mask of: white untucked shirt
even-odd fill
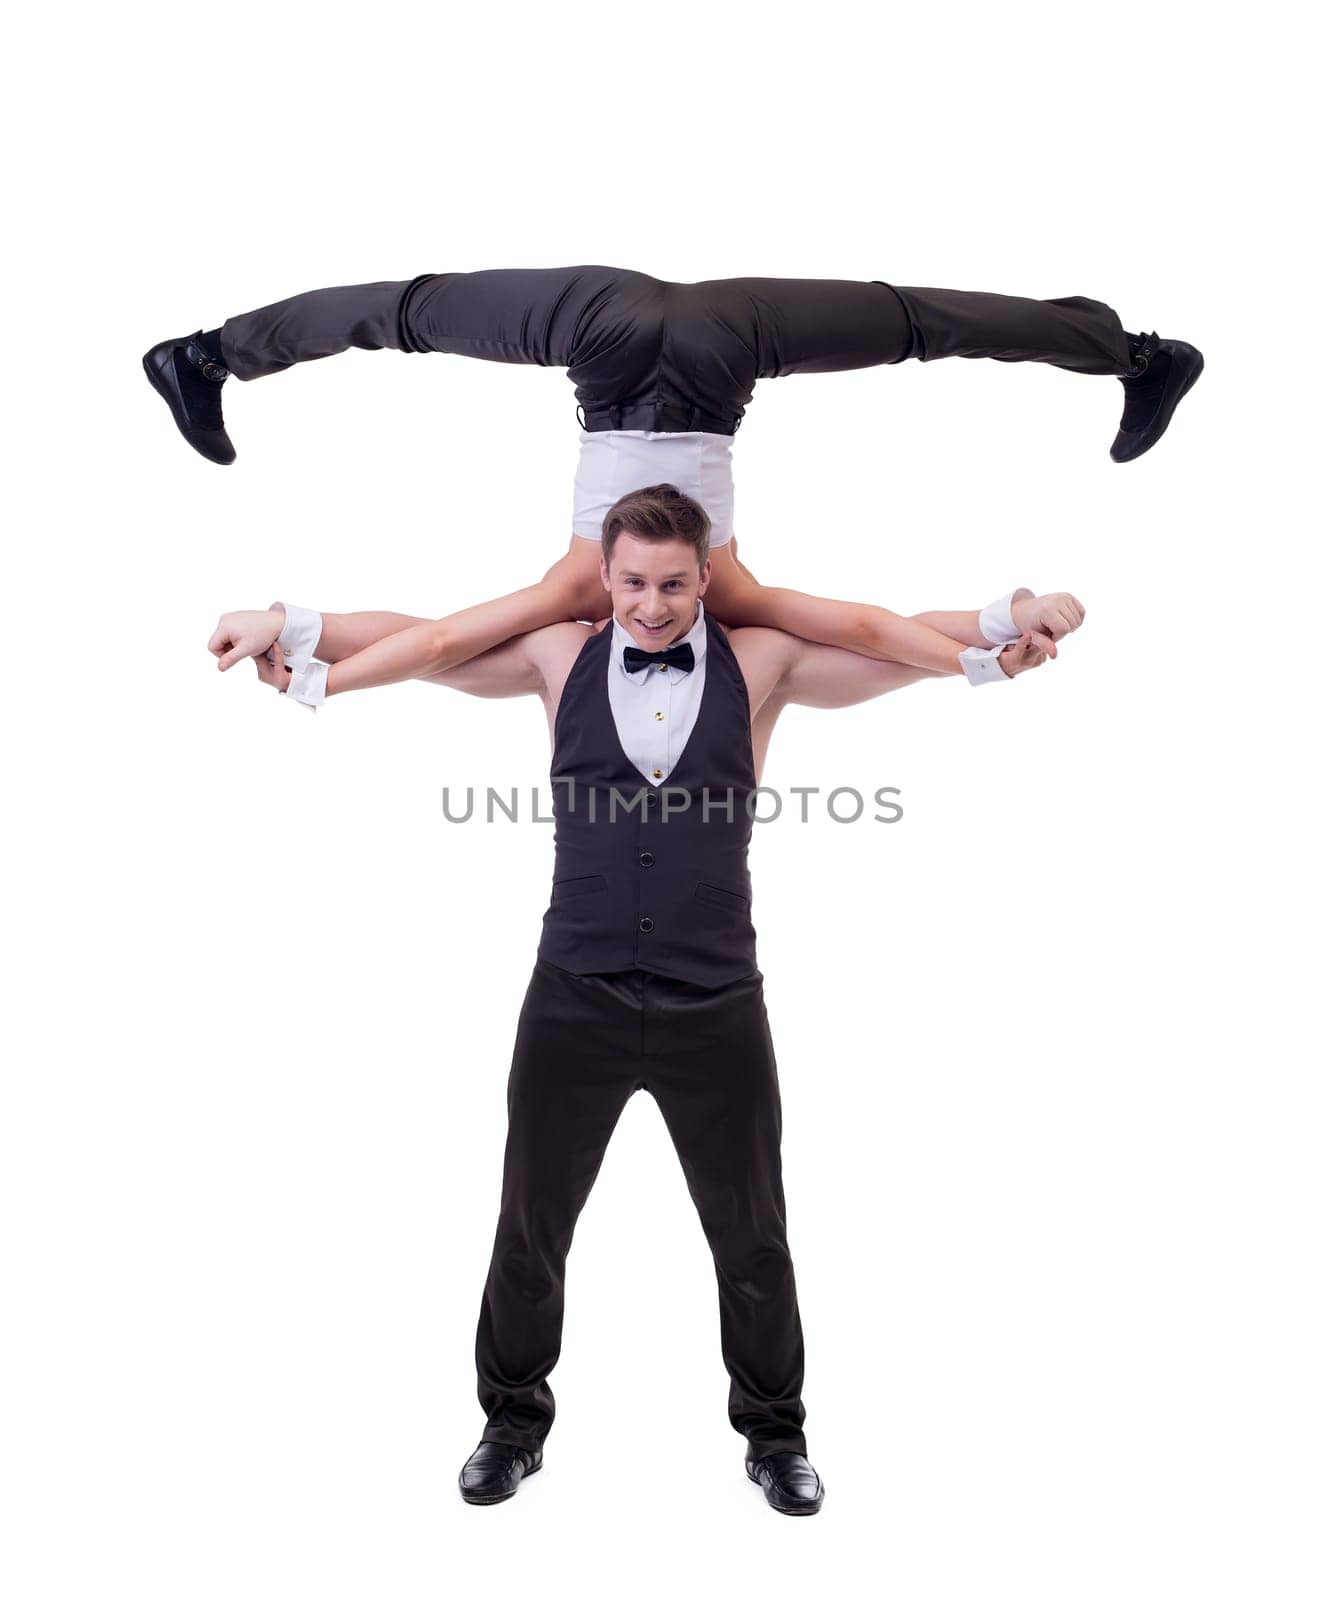
[[[581,537],[600,540],[604,517],[613,504],[631,491],[666,482],[702,505],[711,520],[710,547],[728,545],[733,537],[734,494],[731,456],[734,437],[703,432],[670,433],[635,430],[582,431],[574,490],[573,531]]]

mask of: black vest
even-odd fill
[[[552,773],[556,860],[552,900],[545,915],[538,957],[575,974],[642,969],[713,988],[757,972],[747,855],[752,822],[749,806],[756,785],[747,687],[727,637],[707,613],[708,652],[695,669],[706,673],[698,716],[678,762],[659,789],[642,777],[622,750],[608,692],[612,624],[587,640],[572,667],[557,709]]]

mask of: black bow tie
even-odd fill
[[[694,654],[691,644],[684,641],[658,653],[650,653],[633,646],[624,647],[624,667],[630,672],[638,671],[648,666],[667,666],[676,667],[688,672],[693,670],[695,662]]]

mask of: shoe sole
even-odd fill
[[[472,1495],[461,1489],[461,1496],[466,1503],[478,1505],[491,1505],[503,1502],[513,1497],[518,1491],[518,1487],[503,1494],[487,1496]],[[543,1464],[541,1460],[534,1467],[528,1468],[522,1476],[522,1479],[542,1469]]]
[[[825,1488],[821,1485],[817,1499],[813,1502],[789,1506],[778,1505],[767,1496],[768,1505],[782,1514],[794,1516],[812,1515],[819,1511],[824,1500]],[[750,1481],[765,1489],[760,1480],[745,1462],[745,1472]]]
[[[227,465],[230,461],[218,461],[201,450],[187,430],[178,413],[177,394],[164,369],[155,363],[150,352],[142,357],[142,366],[152,386],[167,404],[173,420],[182,436],[193,449],[212,464]],[[169,352],[166,360],[170,364],[172,358]]]
[[[1111,455],[1117,464],[1123,464],[1139,458],[1153,447],[1167,430],[1178,405],[1190,391],[1203,371],[1205,363],[1201,353],[1196,352],[1196,361],[1190,368],[1187,378],[1169,401],[1160,424],[1154,433],[1133,453],[1122,457]]]

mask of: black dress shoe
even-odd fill
[[[195,335],[164,341],[148,351],[143,358],[143,367],[153,387],[164,398],[182,435],[198,452],[216,464],[230,464],[237,455],[224,428],[220,389],[229,374],[226,366],[212,359],[197,342],[199,331]]]
[[[1120,378],[1125,390],[1125,404],[1119,430],[1109,451],[1116,463],[1130,461],[1150,449],[1164,433],[1179,402],[1193,386],[1203,369],[1203,356],[1194,346],[1180,341],[1162,340],[1154,333],[1140,336],[1140,348],[1135,357],[1138,369],[1134,373]]]
[[[780,1451],[755,1460],[749,1457],[745,1460],[746,1475],[762,1487],[769,1505],[786,1515],[808,1515],[818,1512],[824,1498],[824,1486],[815,1470],[804,1455],[795,1451]]]
[[[542,1464],[542,1451],[532,1452],[512,1445],[483,1441],[466,1462],[459,1475],[459,1485],[462,1496],[468,1503],[486,1505],[500,1502],[514,1496],[523,1478],[540,1469]]]

